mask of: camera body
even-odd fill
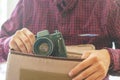
[[[57,30],[54,30],[56,31],[52,34],[49,34],[48,30],[45,30],[38,32],[36,38],[36,40],[34,44],[34,50],[33,50],[35,54],[41,55],[44,56],[50,56],[63,57],[67,57],[65,44],[64,41],[62,34]]]

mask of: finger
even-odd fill
[[[15,51],[20,51],[20,50],[15,41],[12,39],[9,43],[9,44],[10,49],[17,50]]]
[[[94,80],[103,80],[105,77],[102,75],[101,75],[96,79]]]
[[[90,52],[86,52],[82,54],[81,58],[84,59],[88,58],[88,57],[90,54]]]
[[[32,47],[31,43],[29,39],[25,34],[21,32],[19,37],[21,41],[22,41],[26,48],[28,53],[32,52]]]
[[[75,80],[80,80],[85,79],[89,76],[94,73],[98,70],[98,66],[99,65],[95,64],[89,67],[78,75],[79,76],[75,77]]]
[[[27,50],[23,42],[18,38],[17,39],[16,37],[15,42],[19,48],[21,52],[23,52],[27,53]]]
[[[30,31],[26,28],[23,28],[22,31],[29,39],[31,43],[31,45],[32,47],[35,41],[35,35]]]
[[[73,76],[77,75],[77,74],[85,69],[90,66],[91,66],[94,60],[94,58],[88,58],[86,59],[78,64],[78,65],[69,72],[69,76],[73,77]]]
[[[69,76],[72,77],[76,75],[80,72],[84,70],[93,64],[93,63],[98,62],[98,59],[95,57],[91,57],[89,58],[88,58],[81,62],[74,68],[69,72]]]
[[[103,77],[101,72],[99,71],[97,71],[91,75],[87,78],[84,80],[95,80],[101,76],[101,78]],[[101,80],[102,80],[102,79],[98,79]]]

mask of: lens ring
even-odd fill
[[[37,54],[45,56],[48,56],[52,54],[53,50],[53,43],[52,42],[49,38],[45,37],[42,37],[37,40],[36,41],[34,45],[34,53]]]

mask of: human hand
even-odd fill
[[[35,41],[35,37],[33,33],[26,28],[23,28],[23,29],[16,31],[16,32],[12,37],[9,43],[9,45],[10,49],[14,49],[14,50],[27,53],[31,53],[32,52],[32,48]]]
[[[69,76],[73,78],[72,80],[103,80],[105,78],[109,68],[110,62],[110,56],[107,50],[105,49],[101,49],[103,50],[94,50],[87,52],[83,54],[82,58],[86,58],[85,60],[81,62],[74,68],[69,72]]]

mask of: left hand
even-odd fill
[[[84,53],[82,57],[85,57],[86,59],[78,64],[78,65],[69,72],[69,76],[73,78],[72,80],[103,80],[106,76],[109,68],[110,62],[110,56],[107,50],[105,49],[101,49],[103,50],[94,50]]]

